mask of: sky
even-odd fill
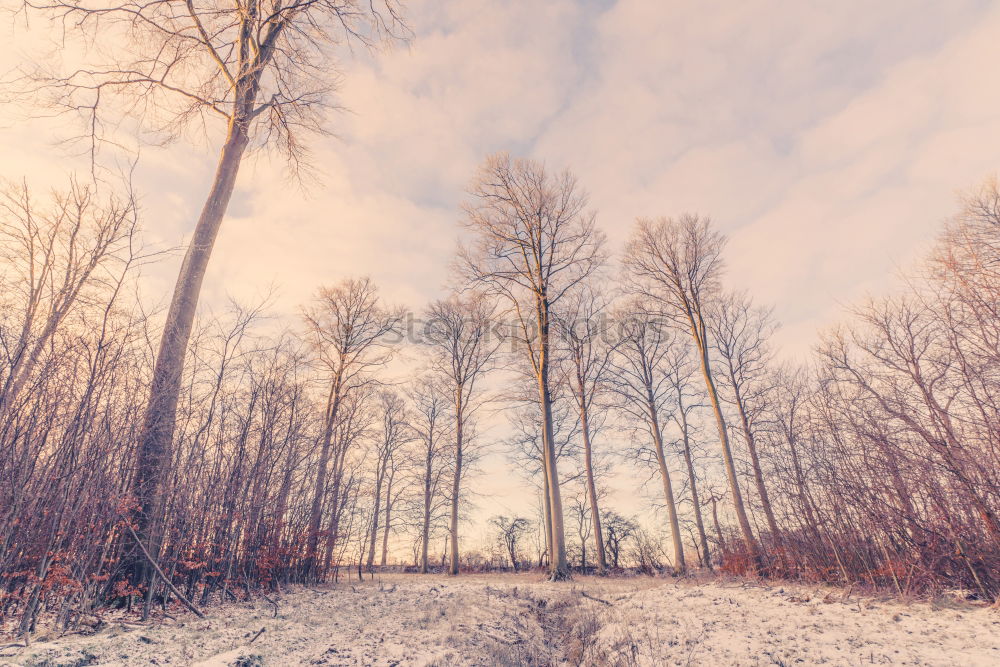
[[[291,319],[318,286],[356,275],[372,275],[388,301],[416,308],[443,294],[460,229],[460,207],[475,169],[488,153],[503,150],[575,172],[616,256],[637,216],[707,214],[728,237],[727,281],[773,307],[783,326],[774,340],[780,354],[794,358],[807,354],[822,329],[843,318],[844,308],[864,295],[890,290],[900,271],[913,264],[957,205],[957,195],[1000,169],[1000,89],[994,77],[1000,51],[1000,3],[978,0],[788,1],[510,0],[413,0],[407,4],[412,43],[374,57],[361,53],[342,59],[339,101],[347,109],[328,118],[334,136],[316,140],[316,171],[304,187],[286,179],[281,162],[261,158],[245,164],[206,279],[203,304],[220,307],[230,295],[250,301],[275,288],[274,311]],[[180,246],[191,231],[214,169],[219,134],[208,140],[144,147],[136,174],[147,237],[159,247]],[[46,183],[81,165],[54,142],[58,121],[26,119],[9,105],[0,105],[0,178]],[[7,20],[0,24],[0,73],[33,59],[61,57],[34,34]],[[180,261],[178,256],[146,271],[150,294],[167,294]]]

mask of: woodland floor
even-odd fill
[[[565,585],[543,582],[537,574],[473,575],[452,578],[436,575],[389,575],[314,589],[292,588],[276,598],[278,609],[266,601],[210,606],[205,619],[172,610],[177,619],[143,626],[106,614],[104,627],[92,634],[36,639],[28,648],[12,647],[0,651],[0,665],[241,665],[604,665],[1000,665],[1000,611],[942,598],[933,602],[910,602],[852,595],[845,590],[786,584],[755,585],[737,580],[678,580],[641,577],[624,579],[581,577]]]

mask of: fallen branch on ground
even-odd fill
[[[200,618],[204,618],[204,614],[187,599],[174,585],[166,576],[144,546],[131,526],[126,521],[125,526],[140,549],[143,555],[153,568],[155,572],[168,587],[175,596],[190,610]]]
[[[584,591],[581,591],[581,596],[588,599],[598,602],[607,606],[612,606],[611,602],[591,595]]]

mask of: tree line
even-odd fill
[[[998,403],[1000,399],[1000,190],[992,180],[970,194],[926,257],[891,296],[871,298],[854,308],[843,324],[823,334],[806,364],[780,361],[772,341],[777,325],[770,310],[725,283],[725,239],[706,218],[692,215],[638,220],[623,251],[612,255],[574,175],[500,153],[485,160],[472,181],[449,295],[422,308],[418,335],[406,339],[404,308],[387,304],[370,278],[349,278],[318,289],[295,324],[276,334],[261,331],[267,306],[230,305],[226,312],[197,319],[185,352],[172,437],[152,465],[143,450],[147,398],[156,376],[159,317],[138,296],[139,267],[157,258],[142,249],[135,199],[74,182],[64,191],[38,197],[25,186],[8,188],[0,204],[0,242],[4,255],[0,335],[0,618],[24,634],[46,612],[68,627],[104,605],[138,606],[145,616],[179,598],[194,606],[298,583],[326,582],[402,561],[422,572],[503,565],[544,568],[554,580],[570,577],[573,566],[599,573],[626,566],[680,574],[694,566],[742,574],[871,585],[904,593],[951,585],[991,601],[1000,594]],[[538,491],[538,518],[497,515],[490,521],[496,544],[477,544],[467,536],[480,456],[497,446]],[[652,525],[623,516],[615,510],[611,472],[656,508]],[[483,434],[491,420],[506,423],[504,439]],[[408,355],[405,376],[391,367],[397,355]]]

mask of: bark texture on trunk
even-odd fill
[[[176,413],[187,349],[197,308],[201,288],[216,239],[233,192],[240,165],[248,143],[246,129],[236,122],[230,124],[226,140],[223,146],[212,185],[181,266],[161,339],[151,384],[149,399],[139,440],[134,485],[138,508],[135,516],[139,540],[145,543],[154,559],[158,557],[161,541],[156,526],[161,509],[164,478],[172,456],[172,440],[176,423]],[[151,584],[152,572],[136,549],[133,558],[133,583]]]
[[[551,533],[549,570],[551,579],[555,581],[571,578],[566,553],[563,511],[558,477],[555,447],[551,397],[549,385],[549,320],[548,305],[543,297],[538,305],[539,349],[537,377],[542,415],[543,434],[543,463],[548,484],[550,524]]]

